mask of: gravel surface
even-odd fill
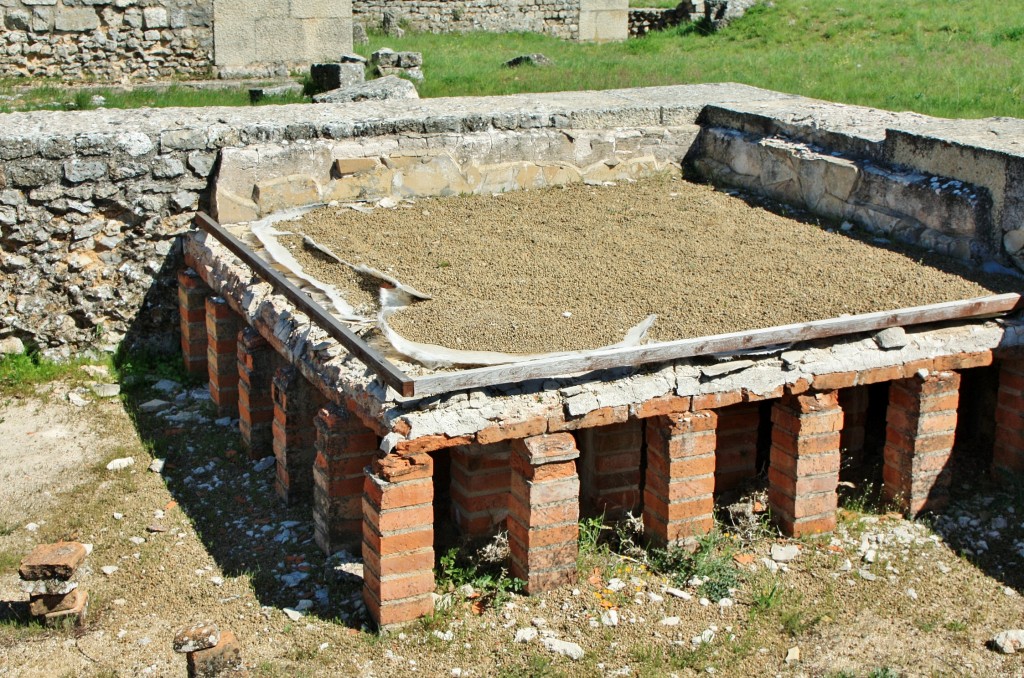
[[[322,208],[285,227],[308,235],[351,263],[366,263],[434,296],[392,316],[391,325],[409,339],[457,348],[518,353],[589,349],[614,343],[650,313],[659,316],[649,337],[664,341],[975,297],[1013,289],[1011,281],[973,276],[962,267],[918,251],[885,249],[848,235],[778,215],[706,186],[668,177],[606,188],[581,185],[484,197],[470,196],[421,200],[366,214],[342,207]],[[350,272],[292,238],[286,241],[308,272],[351,292],[355,304],[369,303],[366,289],[358,290]]]

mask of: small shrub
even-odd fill
[[[735,566],[732,557],[733,553],[732,544],[716,530],[698,539],[696,547],[692,552],[683,546],[672,545],[664,549],[652,549],[649,553],[649,564],[654,571],[670,577],[676,585],[683,586],[696,576],[703,581],[697,588],[698,593],[710,599],[717,600],[730,596],[730,590],[739,584],[739,572]]]

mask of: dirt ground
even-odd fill
[[[784,217],[713,188],[666,176],[633,184],[598,187],[577,184],[545,190],[419,200],[365,213],[343,207],[323,207],[281,227],[309,236],[349,263],[370,265],[434,297],[397,312],[388,322],[407,339],[461,349],[523,353],[589,349],[615,343],[650,314],[658,315],[650,338],[671,340],[969,298],[1016,289],[1012,281],[973,275],[956,263],[835,230],[837,225],[809,223]],[[284,240],[308,273],[343,290],[350,302],[367,310],[377,302],[372,286],[293,236]]]
[[[39,397],[2,401],[0,432],[6,450],[28,450],[50,421],[69,434],[37,449],[56,458],[73,456],[72,474],[44,461],[5,479],[5,502],[13,486],[49,489],[32,504],[5,504],[0,541],[0,676],[183,676],[185,659],[171,650],[175,629],[206,618],[238,635],[247,668],[256,676],[698,676],[1023,676],[1024,659],[996,653],[985,645],[995,633],[1020,626],[1024,608],[1024,531],[1021,496],[957,475],[958,502],[943,516],[916,523],[866,509],[853,497],[834,535],[794,542],[778,538],[763,526],[724,526],[715,543],[732,590],[701,603],[724,570],[707,570],[707,582],[651,572],[641,552],[605,540],[583,539],[578,584],[532,598],[511,594],[506,601],[485,605],[446,591],[461,580],[448,569],[438,573],[449,609],[400,631],[379,636],[365,628],[359,598],[358,559],[342,553],[326,559],[313,544],[310,504],[283,507],[272,491],[273,470],[240,453],[233,422],[216,422],[203,389],[164,385],[158,392],[156,376],[116,397],[69,409],[58,384]],[[93,544],[80,585],[91,595],[90,615],[80,627],[45,628],[29,620],[16,573],[18,562],[35,544],[65,538]],[[546,636],[578,644],[584,656],[575,661],[545,647]],[[779,562],[771,556],[772,546],[797,546],[796,559]],[[137,463],[121,471],[105,470],[109,459],[132,455]],[[163,474],[146,470],[153,456],[167,459]],[[285,608],[308,607],[293,621]],[[119,568],[108,576],[99,570],[108,564]]]

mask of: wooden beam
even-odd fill
[[[417,394],[413,380],[396,366],[364,342],[361,338],[259,257],[234,236],[203,212],[197,212],[194,222],[200,229],[209,234],[251,268],[261,278],[270,284],[276,292],[284,296],[312,319],[334,339],[365,364],[386,384],[407,398]]]
[[[884,329],[895,327],[998,315],[1022,308],[1021,294],[1010,293],[965,300],[752,330],[631,347],[581,352],[577,354],[504,365],[479,368],[413,378],[416,396],[441,393],[612,368],[638,366],[703,355],[763,347]]]

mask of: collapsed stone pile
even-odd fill
[[[75,578],[89,551],[85,545],[77,542],[60,542],[38,546],[22,560],[19,570],[23,590],[30,595],[30,613],[49,625],[64,619],[82,620],[86,614],[88,603],[88,594],[80,588]]]

